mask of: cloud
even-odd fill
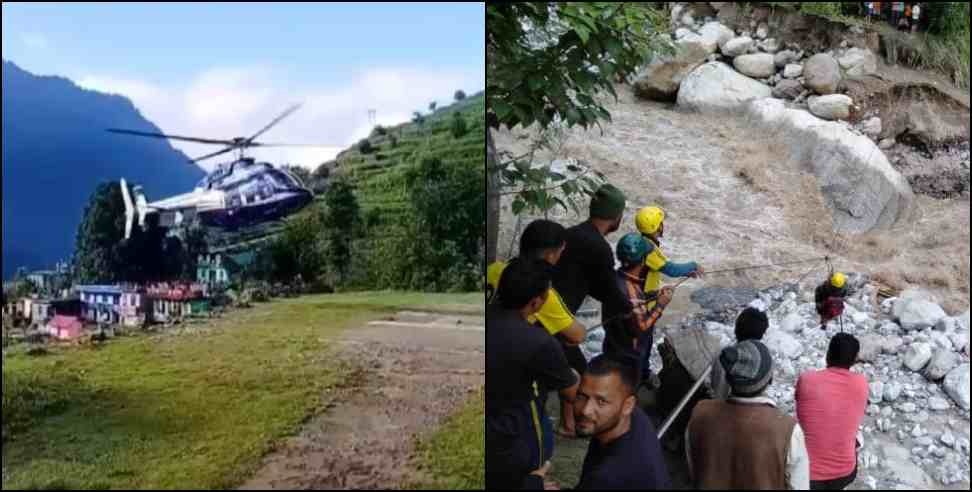
[[[34,49],[47,49],[50,45],[48,38],[42,34],[36,33],[25,33],[21,35],[21,41],[27,48]]]
[[[277,164],[293,164],[314,169],[371,132],[368,110],[376,110],[376,124],[389,126],[408,121],[415,110],[427,110],[429,102],[436,101],[441,107],[449,103],[455,90],[478,91],[484,86],[484,74],[446,68],[386,67],[361,70],[353,74],[348,82],[331,87],[315,87],[304,90],[295,89],[284,73],[266,66],[216,67],[197,74],[181,87],[167,87],[148,81],[99,75],[86,75],[78,78],[78,84],[87,88],[120,94],[129,97],[145,116],[166,133],[211,138],[229,138],[253,135],[292,104],[303,103],[303,107],[257,140],[269,143],[311,144],[328,146],[324,148],[277,148],[251,149],[249,155]],[[172,141],[173,145],[193,158],[215,151],[219,147]],[[219,158],[201,163],[204,169],[210,169],[218,163]]]

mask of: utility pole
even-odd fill
[[[368,112],[368,116],[370,125],[373,126],[376,124],[376,118],[377,110],[375,109],[369,109]]]

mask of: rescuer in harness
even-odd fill
[[[665,213],[660,207],[651,206],[640,209],[636,216],[636,225],[638,230],[647,241],[648,251],[645,258],[646,274],[644,289],[648,299],[657,299],[662,289],[662,275],[672,278],[700,278],[704,272],[703,268],[695,262],[681,263],[670,262],[661,248],[661,242],[665,232]],[[647,359],[642,366],[645,372],[641,375],[644,381],[654,381]],[[656,302],[651,300],[645,306],[649,311],[655,308]]]
[[[846,277],[843,273],[837,272],[832,275],[827,281],[817,287],[815,293],[816,308],[821,320],[821,329],[826,330],[827,324],[831,321],[840,317],[844,311],[844,300],[847,296],[846,281]]]

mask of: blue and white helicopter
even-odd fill
[[[234,151],[239,152],[235,161],[221,164],[201,180],[194,191],[149,203],[139,186],[133,187],[130,195],[125,179],[120,180],[126,212],[126,224],[125,239],[129,238],[136,220],[140,227],[144,227],[146,215],[158,214],[160,227],[180,227],[195,220],[207,226],[234,230],[281,219],[298,211],[313,201],[313,194],[297,177],[266,162],[258,162],[244,155],[246,149],[254,147],[327,147],[320,145],[271,144],[257,142],[254,140],[298,109],[300,104],[291,107],[250,138],[240,137],[230,140],[208,139],[120,129],[107,129],[113,133],[185,141],[206,144],[225,145],[223,149],[192,160],[195,163]]]

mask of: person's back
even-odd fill
[[[869,391],[866,377],[841,368],[828,368],[823,370],[805,373],[799,378],[796,394],[796,409],[799,422],[805,434],[808,450],[811,456],[811,479],[821,481],[830,480],[844,476],[852,472],[856,463],[855,448],[855,438],[857,430],[865,414]]]
[[[603,446],[596,440],[591,441],[583,466],[581,479],[576,490],[664,490],[670,488],[671,484],[656,431],[649,418],[640,408],[636,408],[631,415],[631,426],[629,432],[607,446]]]
[[[797,417],[804,432],[808,451],[811,459],[811,481],[821,489],[842,489],[854,481],[857,466],[856,445],[857,431],[863,420],[868,402],[869,388],[865,377],[850,371],[850,367],[855,363],[860,347],[859,343],[851,334],[839,333],[831,341],[827,356],[828,369],[804,373],[798,380],[796,391],[796,405]]]
[[[695,407],[689,426],[689,447],[695,476],[694,485],[700,489],[773,490],[785,490],[787,486],[786,468],[788,452],[796,421],[769,405],[742,403],[736,401],[704,400]]]

